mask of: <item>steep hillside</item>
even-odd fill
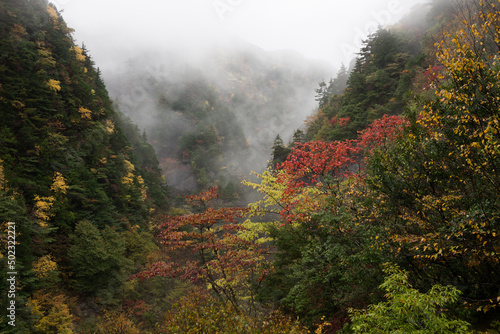
[[[327,85],[323,84],[318,90],[319,107],[317,113],[307,120],[307,140],[334,140],[353,139],[373,121],[384,115],[400,115],[413,99],[412,95],[425,94],[431,87],[433,76],[428,70],[430,65],[438,65],[435,58],[431,53],[436,38],[433,34],[439,32],[452,14],[450,1],[436,1],[431,4],[416,6],[410,14],[395,26],[380,29],[371,35],[364,43],[349,74],[344,90],[336,90],[334,85],[345,80],[345,72],[339,72],[338,76]]]
[[[131,252],[125,245],[125,233],[149,231],[152,210],[166,206],[166,190],[154,151],[131,123],[114,110],[99,72],[84,48],[76,45],[71,36],[72,30],[68,28],[56,9],[44,0],[1,0],[0,5],[0,217],[2,231],[15,230],[15,247],[11,242],[12,235],[2,237],[2,276],[1,290],[7,291],[7,259],[11,272],[17,272],[15,298],[2,294],[2,308],[15,301],[17,319],[16,327],[8,325],[3,317],[1,332],[31,333],[56,331],[46,323],[42,326],[44,315],[60,311],[60,317],[66,317],[68,327],[72,326],[68,306],[67,290],[87,296],[117,292],[124,280],[131,261],[125,256]],[[16,251],[7,255],[7,249]]]
[[[158,155],[168,183],[180,191],[190,191],[209,186],[216,182],[222,187],[230,187],[234,182],[239,183],[236,178],[238,173],[231,164],[248,154],[248,147],[242,130],[238,123],[234,114],[212,86],[198,70],[186,68],[164,77],[149,76],[140,63],[130,62],[126,73],[115,82],[115,89],[121,91],[116,104],[140,125],[154,146]]]
[[[321,84],[318,90],[319,111],[308,120],[306,139],[287,146],[278,136],[273,151],[274,168],[260,175],[260,182],[249,184],[266,195],[264,200],[250,205],[264,212],[273,211],[280,219],[267,229],[277,249],[270,274],[260,287],[259,295],[262,301],[281,305],[313,328],[328,328],[328,332],[355,333],[439,333],[496,333],[499,327],[500,285],[499,193],[500,175],[497,166],[500,162],[499,95],[500,90],[499,53],[500,30],[500,13],[497,1],[456,1],[434,0],[423,13],[421,7],[395,27],[381,28],[365,42],[343,92],[336,89],[337,79]]]

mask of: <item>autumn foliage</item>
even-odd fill
[[[277,135],[267,171],[255,173],[242,183],[256,190],[253,202],[242,208],[227,201],[245,202],[225,155],[242,158],[240,147],[253,147],[233,121],[232,114],[212,96],[218,91],[203,83],[164,94],[163,107],[178,109],[175,115],[197,120],[210,119],[209,126],[196,126],[179,137],[178,157],[162,160],[169,171],[192,169],[199,188],[216,182],[222,185],[176,199],[177,207],[166,206],[165,190],[154,151],[132,125],[115,115],[99,75],[85,49],[74,45],[69,31],[55,7],[39,0],[0,1],[0,21],[6,35],[0,42],[4,58],[0,63],[5,79],[0,88],[0,225],[7,233],[15,224],[17,241],[12,246],[6,233],[0,236],[4,250],[16,247],[16,329],[0,321],[0,332],[65,333],[306,333],[348,333],[423,332],[455,333],[499,329],[500,291],[500,4],[497,0],[432,1],[428,41],[416,47],[402,25],[396,29],[380,29],[365,42],[348,78],[320,84],[318,113],[308,121],[306,132],[297,129],[288,145]],[[155,135],[159,143],[171,141],[170,133],[161,125]],[[13,255],[1,253],[0,262],[6,264]],[[39,12],[41,20],[33,20],[26,14]],[[167,96],[187,95],[175,102]],[[42,31],[31,24],[36,21],[44,27]],[[3,288],[9,284],[3,271]],[[9,305],[5,295],[0,304]],[[275,88],[280,82],[269,80]]]
[[[182,216],[168,216],[158,227],[159,231],[158,238],[167,251],[191,250],[191,256],[180,261],[170,260],[159,262],[153,265],[150,269],[135,276],[141,278],[148,278],[156,276],[176,277],[194,283],[202,283],[219,297],[230,302],[238,312],[240,308],[240,297],[244,297],[248,293],[249,279],[258,263],[259,250],[253,241],[240,237],[238,233],[245,229],[238,221],[248,213],[248,208],[230,207],[214,207],[212,203],[218,198],[218,188],[213,187],[197,195],[186,196],[187,203],[192,207],[193,212]]]
[[[498,27],[500,20],[497,3],[482,1],[474,5],[461,7],[455,23],[458,27],[455,31],[446,31],[440,42],[436,43],[435,54],[443,69],[436,77],[440,84],[435,91],[435,98],[423,103],[419,113],[413,116],[409,131],[385,152],[374,155],[370,164],[370,183],[380,195],[380,213],[384,219],[395,222],[387,225],[387,238],[378,244],[392,245],[389,250],[398,258],[403,259],[419,270],[418,275],[423,285],[438,281],[462,287],[465,293],[463,297],[466,308],[486,312],[498,308],[500,299],[498,295],[500,284],[498,278],[500,245],[498,228],[500,203],[498,193],[500,178],[498,167],[500,160],[499,86],[500,80],[498,66],[500,31],[491,27]]]
[[[380,148],[394,141],[398,136],[402,134],[402,130],[409,125],[408,121],[403,117],[395,115],[391,116],[387,115],[383,115],[383,117],[372,122],[367,129],[360,131],[360,137],[357,145],[371,154],[375,148]]]
[[[284,170],[287,174],[293,176],[287,182],[291,192],[293,188],[308,185],[308,184],[315,185],[329,177],[339,178],[351,173],[346,167],[355,163],[354,156],[358,151],[354,144],[354,141],[349,140],[341,142],[315,142],[297,143],[286,161],[277,167],[279,169]]]
[[[248,314],[238,315],[229,305],[216,300],[205,291],[200,289],[195,289],[190,291],[175,304],[176,308],[167,313],[164,322],[159,325],[161,333],[243,333],[261,333],[265,334],[284,333],[308,333],[308,331],[300,325],[299,321],[290,318],[277,311],[267,313],[261,317],[255,316]]]
[[[370,294],[383,282],[376,280],[383,275],[384,261],[396,263],[409,272],[414,286],[423,291],[443,289],[457,292],[455,298],[461,304],[450,305],[448,310],[440,310],[442,318],[457,319],[460,311],[482,318],[473,312],[489,313],[499,308],[499,238],[500,204],[499,197],[500,131],[499,108],[500,78],[498,69],[500,37],[500,14],[497,3],[488,1],[460,8],[461,17],[456,18],[435,47],[436,64],[432,64],[425,73],[435,90],[434,97],[418,99],[404,116],[384,115],[359,132],[357,139],[341,141],[296,143],[285,161],[277,166],[277,170],[260,174],[261,184],[247,183],[265,195],[264,199],[252,206],[253,210],[272,212],[279,216],[281,224],[270,225],[271,236],[278,249],[273,269],[265,283],[269,296],[275,296],[275,289],[282,295],[282,303],[311,322],[319,322],[321,313],[332,314],[336,321],[349,305],[364,304],[367,298],[401,310],[405,307],[383,303],[383,295]],[[414,293],[416,304],[428,297]],[[343,320],[335,326],[335,330],[342,329]],[[408,316],[419,318],[419,314],[409,312]],[[331,125],[341,125],[336,117]],[[469,330],[467,323],[461,323],[465,331]]]

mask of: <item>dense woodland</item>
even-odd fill
[[[149,101],[143,112],[155,126],[136,125],[119,110],[132,107],[122,96],[112,103],[100,72],[85,46],[77,46],[58,9],[45,0],[0,0],[0,155],[1,291],[11,290],[10,272],[17,271],[14,295],[2,293],[0,331],[4,333],[498,333],[500,329],[500,172],[495,164],[500,164],[500,2],[435,0],[418,7],[396,26],[382,27],[368,38],[351,67],[342,66],[335,78],[316,84],[316,109],[301,129],[287,129],[291,139],[277,134],[267,149],[269,163],[248,176],[226,171],[246,153],[261,146],[253,144],[248,131],[263,131],[259,124],[269,112],[277,120],[292,107],[285,95],[295,90],[284,83],[310,76],[277,68],[264,76],[264,60],[250,55],[222,60],[230,79],[214,82],[192,67],[176,73],[175,83],[158,78],[144,85],[146,75],[132,69],[123,91],[132,94],[131,82],[142,82],[140,93]],[[172,189],[165,181],[166,170],[188,169],[194,180],[183,189]],[[15,321],[6,314],[15,299]],[[241,112],[252,114],[255,119],[242,118]],[[15,225],[15,246],[9,242]],[[132,105],[140,116],[141,104]]]

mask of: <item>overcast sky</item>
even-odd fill
[[[316,58],[328,61],[337,68],[342,62],[347,63],[355,52],[359,50],[360,40],[379,26],[395,23],[417,3],[427,2],[427,0],[143,0],[139,1],[125,0],[53,0],[69,26],[76,30],[74,36],[78,43],[84,42],[98,66],[109,63],[114,56],[112,51],[120,49],[120,55],[147,50],[148,48],[173,49],[186,47],[194,50],[212,42],[225,40],[230,36],[242,39],[267,50],[291,49],[299,52],[309,58]]]

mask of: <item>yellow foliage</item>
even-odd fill
[[[48,57],[46,58],[42,58],[37,61],[37,64],[41,65],[41,67],[43,67],[54,68],[56,65],[56,60],[52,57]]]
[[[499,26],[500,12],[491,8],[489,2],[481,1],[476,14],[464,19],[460,28],[453,33],[445,33],[441,42],[436,43],[436,56],[445,69],[439,79],[443,81],[453,82],[453,85],[444,85],[434,92],[439,103],[428,103],[420,114],[417,122],[423,127],[428,135],[421,140],[422,150],[429,144],[438,142],[444,146],[453,148],[446,157],[434,156],[423,164],[428,175],[435,175],[447,170],[453,170],[459,163],[460,173],[448,171],[450,184],[458,184],[459,188],[444,194],[440,192],[417,198],[419,212],[402,212],[401,216],[407,223],[427,232],[421,239],[411,235],[403,236],[393,235],[392,240],[414,244],[412,250],[419,252],[416,258],[433,259],[460,256],[467,258],[467,265],[472,267],[488,261],[498,263],[498,256],[495,247],[492,243],[496,232],[492,223],[498,217],[479,216],[459,205],[465,201],[460,192],[471,184],[469,175],[477,179],[486,180],[496,187],[499,181],[496,165],[500,157],[500,124],[497,92],[500,90],[500,73],[498,69],[500,54],[497,48],[488,50],[484,47],[492,41],[500,43],[500,29],[491,28]],[[458,226],[444,238],[432,223],[432,217],[438,217],[447,223],[452,221]],[[469,237],[468,244],[461,241]]]
[[[142,200],[146,200],[147,198],[147,185],[146,187],[143,177],[139,175],[138,177],[137,175],[137,180],[139,184],[141,193],[141,198]]]
[[[115,126],[113,121],[109,119],[107,119],[104,124],[106,130],[108,134],[112,134],[114,131]]]
[[[52,56],[52,52],[49,50],[45,48],[41,48],[38,50],[38,54],[43,57],[50,57]]]
[[[320,210],[325,203],[327,195],[317,187],[312,186],[306,187],[302,187],[292,194],[288,194],[285,192],[287,188],[286,182],[277,182],[279,178],[286,179],[286,172],[282,171],[274,172],[268,169],[261,174],[253,173],[260,181],[260,183],[244,180],[243,184],[253,188],[263,195],[263,199],[249,204],[249,213],[250,217],[263,217],[273,213],[276,220],[265,222],[254,222],[250,219],[246,220],[242,225],[246,229],[238,232],[238,237],[244,240],[252,241],[258,244],[263,244],[272,240],[269,234],[270,227],[275,226],[277,227],[283,224],[282,217],[285,208],[288,208],[286,212],[295,217],[291,223],[293,227],[310,221],[311,215]]]
[[[262,174],[253,173],[258,179],[262,179],[260,183],[253,182],[245,180],[242,183],[247,186],[251,187],[264,195],[264,199],[250,204],[251,216],[263,216],[269,212],[277,214],[281,211],[281,199],[285,190],[285,184],[276,182],[278,177],[269,170],[265,170]]]
[[[65,179],[62,175],[61,173],[57,172],[54,175],[53,179],[53,183],[50,189],[56,193],[60,193],[58,192],[65,194],[69,186],[66,185]]]
[[[127,171],[127,172],[132,173],[135,171],[135,167],[130,161],[126,160],[124,160],[124,165]]]
[[[164,333],[215,333],[219,334],[224,333],[254,333],[271,334],[280,333],[295,334],[310,333],[307,329],[302,327],[298,321],[291,318],[287,317],[278,311],[271,312],[267,310],[263,312],[261,311],[237,313],[228,303],[223,303],[201,290],[193,290],[180,298],[173,308],[168,311],[165,316],[165,321],[159,325],[159,332]]]
[[[123,185],[132,185],[134,181],[134,176],[135,166],[129,161],[128,160],[124,160],[124,166],[126,170],[127,174],[124,176],[123,176],[121,181]]]
[[[38,278],[41,278],[48,277],[50,273],[57,270],[57,262],[53,261],[50,255],[46,255],[33,262],[33,266],[32,267],[35,274]]]
[[[122,312],[112,311],[105,311],[103,315],[99,317],[98,322],[98,327],[97,334],[140,334],[141,332],[135,325],[133,321],[127,317],[127,315]]]
[[[263,216],[268,213],[280,214],[285,207],[290,207],[290,213],[302,217],[303,222],[309,221],[311,215],[319,210],[324,204],[327,196],[320,188],[312,186],[301,188],[291,194],[285,194],[287,180],[289,176],[283,170],[279,171],[275,175],[270,169],[261,174],[254,173],[256,177],[262,180],[260,184],[244,180],[242,183],[257,190],[259,193],[264,194],[264,199],[256,202],[249,204],[251,216]],[[284,182],[277,182],[278,179],[285,180]]]
[[[320,323],[315,331],[315,334],[320,334],[325,333],[322,331],[326,328],[324,327],[332,326],[330,325],[332,324],[325,320],[325,316],[324,315],[321,319],[321,323]]]
[[[6,182],[5,181],[5,177],[3,163],[3,161],[4,160],[0,159],[0,189],[3,189]]]
[[[76,59],[79,61],[85,61],[87,56],[83,55],[83,49],[77,46],[72,46],[70,50],[74,51],[76,56]]]
[[[60,81],[53,79],[49,79],[46,83],[49,88],[54,91],[57,92],[61,90]]]
[[[248,219],[241,224],[246,229],[238,232],[238,237],[244,240],[248,241],[252,241],[258,244],[263,244],[272,241],[272,239],[269,235],[269,230],[270,226],[278,226],[281,224],[279,221],[271,222],[253,222],[249,219]]]
[[[78,111],[79,112],[82,119],[84,119],[91,120],[92,116],[92,112],[88,109],[83,107],[80,107]]]
[[[29,298],[27,304],[27,306],[31,308],[31,314],[35,316],[36,317],[43,317],[42,307],[40,302],[38,300]]]
[[[49,5],[47,7],[47,11],[52,19],[57,21],[59,18],[59,16],[57,12],[54,7],[53,7]]]
[[[55,295],[41,291],[36,291],[33,297],[28,299],[27,305],[30,310],[35,322],[34,329],[34,333],[53,333],[70,334],[74,333],[74,329],[73,322],[74,318],[69,309],[66,296],[61,294]]]
[[[38,54],[42,57],[41,58],[37,60],[37,64],[41,66],[43,68],[45,67],[54,68],[56,64],[56,60],[55,59],[52,55],[52,53],[49,49],[45,48],[41,45],[40,45],[38,50]]]
[[[40,197],[37,195],[35,195],[35,215],[38,220],[39,225],[42,227],[47,227],[47,223],[50,219],[53,214],[49,213],[55,201],[55,198],[51,196],[52,197]]]

